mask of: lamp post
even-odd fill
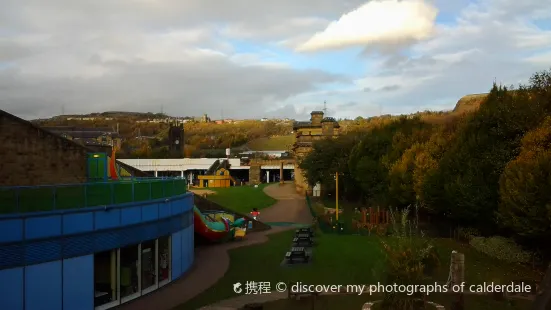
[[[338,185],[338,178],[339,174],[337,171],[335,174],[336,193],[336,220],[338,223],[339,217],[339,211],[338,204],[339,200],[338,193],[339,188]]]
[[[343,233],[344,227],[343,228],[343,223],[339,221],[339,207],[338,205],[339,201],[339,197],[338,193],[339,189],[338,181],[339,177],[339,172],[336,172],[335,175],[335,183],[336,189],[335,193],[336,199],[336,206],[335,210],[336,214],[336,227],[338,231],[338,233]]]

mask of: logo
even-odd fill
[[[233,289],[236,294],[238,294],[242,293],[243,289],[241,288],[242,284],[238,282],[233,284]]]

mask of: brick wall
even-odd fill
[[[0,110],[0,186],[38,185],[47,184],[63,184],[85,182],[88,150],[75,142],[65,139],[41,129],[21,119]]]
[[[308,192],[312,190],[311,189],[308,184],[306,179],[303,174],[302,170],[296,166],[295,167],[295,177],[294,184],[295,182],[296,192],[299,194],[304,195]]]

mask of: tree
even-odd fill
[[[308,183],[312,186],[319,182],[323,185],[325,190],[330,191],[335,191],[335,185],[334,177],[336,172],[341,173],[340,182],[340,188],[342,187],[344,196],[350,198],[358,194],[357,186],[354,181],[353,175],[348,169],[348,156],[352,149],[359,139],[359,134],[350,134],[332,138],[316,141],[313,145],[312,151],[306,155],[301,162],[300,166]]]
[[[354,172],[356,180],[360,185],[368,201],[381,205],[397,204],[401,206],[406,205],[405,200],[395,197],[391,194],[389,184],[391,175],[389,173],[397,161],[401,158],[405,151],[416,143],[424,142],[430,138],[432,131],[432,125],[424,122],[418,117],[411,118],[401,117],[392,121],[385,123],[369,131],[358,145],[352,150],[352,154],[349,161],[349,169]],[[393,174],[394,180],[392,189],[396,192],[401,187],[398,174]]]
[[[501,225],[512,230],[522,237],[534,240],[543,240],[551,237],[551,196],[548,195],[551,191],[551,117],[548,117],[541,125],[523,137],[521,152],[517,158],[508,163],[499,181],[501,199],[498,212],[498,216]]]

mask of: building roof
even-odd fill
[[[335,118],[331,117],[326,117],[322,119],[321,123],[334,123],[333,127],[336,128],[340,128],[340,126],[336,120]]]
[[[64,132],[82,131],[86,131],[97,132],[95,131],[104,132],[114,132],[113,128],[107,127],[86,127],[66,126],[46,126],[41,128],[49,131]]]
[[[331,117],[327,117],[323,118],[321,122],[323,123],[324,122],[337,122],[335,118]]]
[[[120,138],[119,134],[111,129],[107,128],[78,128],[72,127],[75,129],[66,130],[62,128],[56,127],[44,127],[43,129],[47,130],[55,134],[61,135],[63,136],[64,134],[76,139],[91,139],[106,135],[110,136],[113,138]]]
[[[315,125],[311,123],[313,122],[307,121],[298,121],[293,123],[293,130],[295,130],[301,128],[319,128],[322,126],[320,125]]]
[[[131,166],[147,171],[175,171],[198,170],[208,170],[216,160],[227,160],[223,158],[218,159],[214,158],[179,158],[177,159],[119,159],[119,161]],[[247,169],[245,168],[240,168],[240,158],[229,158],[230,169]]]
[[[64,139],[66,143],[74,145],[72,146],[80,147],[84,149],[89,152],[94,153],[97,151],[92,148],[88,147],[75,141],[67,139],[57,134],[42,127],[35,125],[30,122],[20,118],[3,110],[0,110],[0,118],[5,117],[29,127],[34,129],[47,135],[51,135],[59,138],[60,139]],[[116,160],[118,164],[127,170],[132,171],[135,176],[145,176],[146,174],[142,171],[124,163],[119,160]]]
[[[322,111],[313,111],[312,110],[311,115],[322,115],[325,113]]]
[[[284,150],[273,150],[267,151],[263,150],[261,151],[246,151],[238,153],[244,155],[260,153],[263,154],[282,154],[288,152]]]

